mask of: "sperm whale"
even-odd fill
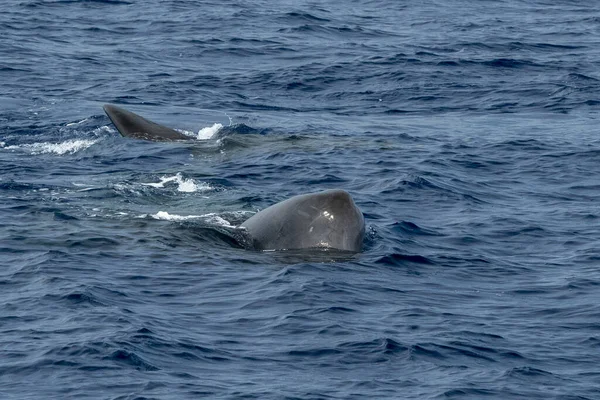
[[[253,248],[257,250],[291,250],[313,248],[330,248],[355,252],[361,252],[365,233],[364,216],[349,193],[340,189],[335,189],[318,192],[298,195],[273,205],[257,213],[241,224],[250,236]],[[136,114],[116,106],[107,104],[104,110],[121,135],[125,137],[156,141],[174,141],[191,140],[186,135],[146,119]]]

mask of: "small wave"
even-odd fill
[[[245,124],[241,123],[242,124],[232,124],[219,130],[218,133],[218,137],[222,138],[226,136],[235,135],[265,135],[271,132],[271,128],[254,128]]]
[[[329,19],[325,18],[318,17],[314,15],[308,13],[294,12],[289,12],[284,15],[289,19],[293,20],[306,21],[327,22],[331,21]]]
[[[192,179],[184,179],[181,173],[177,173],[176,175],[172,176],[164,176],[160,177],[160,182],[156,183],[142,183],[142,185],[149,186],[156,188],[164,188],[165,184],[173,182],[177,184],[178,186],[177,190],[180,192],[185,192],[189,193],[201,191],[202,192],[213,190],[213,187],[207,183],[203,182],[197,183]]]
[[[533,379],[537,377],[554,377],[554,374],[547,371],[527,366],[520,367],[516,367],[509,369],[511,370],[506,371],[505,376],[525,378],[528,379]]]
[[[393,224],[391,229],[399,233],[413,235],[434,236],[438,236],[439,234],[433,231],[420,227],[414,223],[409,221],[401,221]]]
[[[18,145],[6,146],[5,142],[0,142],[0,148],[8,150],[23,150],[28,152],[33,155],[44,154],[48,154],[52,153],[57,155],[72,154],[90,147],[99,140],[69,140],[61,143],[52,143],[46,142]]]
[[[133,352],[121,349],[112,353],[109,357],[104,358],[126,365],[128,365],[138,370],[143,371],[155,371],[159,370],[159,368],[149,363]]]
[[[334,347],[321,347],[301,349],[295,349],[288,352],[288,355],[294,357],[310,357],[314,358],[323,357],[339,356],[339,362],[343,364],[359,364],[375,362],[382,362],[402,354],[409,352],[410,348],[390,338],[382,338],[374,340],[342,343]]]
[[[396,266],[401,265],[408,262],[409,263],[426,264],[431,265],[435,263],[428,258],[420,255],[413,255],[396,253],[392,253],[392,254],[384,256],[375,261],[376,263]]]
[[[25,5],[32,8],[44,6],[50,6],[68,4],[74,4],[87,2],[88,3],[94,3],[110,5],[130,5],[131,3],[126,1],[118,0],[60,0],[56,1],[40,1]]]

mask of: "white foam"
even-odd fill
[[[204,189],[204,188],[209,185],[201,184],[200,186],[195,183],[192,179],[183,179],[177,181],[179,182],[178,191],[183,192],[191,193],[200,190]]]
[[[68,123],[66,126],[68,127],[80,124],[87,121],[89,119],[87,118],[84,119],[78,122]]]
[[[94,130],[91,132],[97,136],[104,135],[102,134],[109,133],[116,133],[116,131],[111,127],[107,125],[106,125],[94,129]]]
[[[168,212],[164,211],[160,211],[155,214],[150,215],[152,218],[160,220],[177,221],[183,221],[193,219],[203,218],[203,216],[201,215],[192,215],[184,216],[173,214],[169,214]]]
[[[165,211],[160,211],[155,214],[151,214],[150,217],[158,220],[177,221],[185,221],[195,219],[203,219],[207,222],[226,227],[231,228],[236,228],[232,225],[226,220],[220,216],[214,213],[212,213],[201,215],[186,215],[186,216],[174,214],[170,214]],[[144,215],[139,217],[146,217]]]
[[[176,175],[172,176],[166,176],[160,177],[160,182],[156,183],[141,183],[142,185],[149,186],[156,188],[164,188],[166,183],[175,182],[178,186],[177,190],[181,192],[185,192],[189,193],[201,191],[208,191],[214,189],[207,183],[203,182],[197,183],[192,179],[184,179],[181,173],[177,173]]]
[[[214,213],[209,213],[211,214],[206,214],[204,217],[206,218],[208,223],[209,222],[218,225],[230,228],[234,228],[235,226],[230,224],[229,221],[226,220],[220,216]]]
[[[149,186],[156,188],[164,188],[165,183],[171,182],[177,179],[177,176],[173,176],[171,177],[160,177],[161,181],[157,183],[141,183],[142,185]]]
[[[97,142],[97,140],[69,140],[61,143],[53,143],[45,142],[19,145],[5,146],[5,143],[1,147],[7,150],[22,150],[29,151],[32,155],[53,153],[59,155],[63,155],[67,153],[72,154],[81,150],[87,149]]]
[[[197,139],[200,140],[206,140],[212,138],[219,130],[223,128],[223,125],[219,123],[216,123],[211,126],[200,129],[197,135]]]

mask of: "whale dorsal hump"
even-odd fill
[[[113,105],[107,104],[103,107],[106,113],[121,135],[125,137],[155,141],[172,141],[189,140],[189,137],[179,132],[146,119],[134,113]]]

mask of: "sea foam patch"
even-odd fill
[[[142,183],[142,185],[149,186],[156,188],[164,188],[166,184],[171,183],[177,184],[177,190],[181,192],[185,192],[189,193],[201,191],[200,192],[210,191],[214,188],[207,183],[203,182],[198,183],[191,179],[185,179],[180,172],[175,175],[173,176],[164,176],[160,177],[160,182],[154,183]]]
[[[44,142],[28,144],[6,146],[4,142],[0,143],[0,148],[8,150],[21,150],[29,152],[34,155],[39,154],[47,154],[51,153],[59,155],[72,154],[90,147],[99,140],[93,140],[81,139],[79,140],[69,140],[64,142],[56,143]]]
[[[158,220],[177,221],[184,221],[198,219],[202,219],[209,223],[229,228],[235,228],[235,226],[225,219],[217,214],[213,213],[210,213],[202,215],[190,215],[184,216],[175,214],[171,214],[165,211],[160,211],[155,214],[148,215],[151,217]]]

